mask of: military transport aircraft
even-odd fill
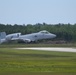
[[[5,42],[14,41],[22,41],[26,43],[34,42],[40,40],[45,39],[49,39],[57,37],[56,36],[56,35],[49,32],[45,30],[43,30],[36,33],[34,33],[23,35],[20,34],[22,33],[15,33],[7,35],[6,34],[5,32],[0,32],[0,44]]]

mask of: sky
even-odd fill
[[[76,22],[76,0],[0,0],[0,23],[5,24],[31,24],[42,23],[44,22],[48,24],[55,24],[62,23],[66,24],[68,23],[75,24]]]

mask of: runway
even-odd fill
[[[76,52],[76,48],[68,48],[56,47],[31,47],[27,48],[15,48],[18,49],[23,50],[21,49],[26,50],[28,49],[29,50],[36,50],[49,51],[53,51],[66,52]]]

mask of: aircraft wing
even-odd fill
[[[13,41],[18,40],[20,39],[18,38],[12,38],[11,40]]]
[[[31,39],[25,38],[12,38],[11,41],[22,41],[26,43],[32,42],[31,41]]]

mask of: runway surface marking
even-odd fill
[[[37,50],[50,51],[54,51],[67,52],[76,52],[76,48],[67,48],[57,47],[53,48],[55,47],[31,47],[29,48],[15,48],[18,49],[28,50],[26,49],[31,50]]]

